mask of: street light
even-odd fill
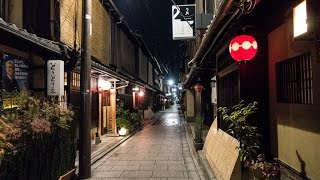
[[[174,83],[175,82],[171,79],[169,80],[168,81],[168,85],[172,86]]]

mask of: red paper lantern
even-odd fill
[[[247,35],[239,35],[231,40],[229,47],[229,51],[232,58],[237,61],[248,60],[250,60],[256,55],[258,47],[256,39],[254,37]]]
[[[203,85],[199,83],[198,83],[194,86],[195,92],[200,93],[201,93],[203,89]]]

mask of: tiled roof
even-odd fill
[[[58,42],[53,41],[49,40],[39,37],[35,34],[27,32],[27,30],[18,28],[15,24],[8,23],[6,22],[1,18],[0,19],[0,29],[7,31],[13,34],[28,41],[30,41],[50,51],[54,53],[61,54],[62,54],[63,51],[62,50],[58,44]]]

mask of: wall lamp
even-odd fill
[[[112,86],[111,82],[107,81],[103,79],[99,79],[98,82],[98,87],[100,92],[106,90],[110,90]]]
[[[136,87],[132,88],[132,91],[135,92],[139,92],[140,88],[139,90],[139,87]]]

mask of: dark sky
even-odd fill
[[[131,29],[142,36],[152,54],[162,61],[166,62],[170,70],[169,78],[173,78],[178,81],[179,64],[180,66],[181,59],[184,53],[184,48],[181,41],[172,40],[171,9],[173,4],[171,0],[113,0],[119,10],[122,14],[129,25]],[[177,4],[184,4],[185,0],[173,0]]]

